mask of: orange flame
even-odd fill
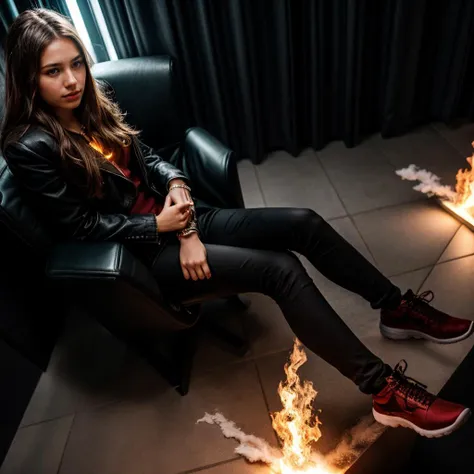
[[[312,444],[318,441],[321,437],[320,422],[318,418],[314,413],[312,405],[317,393],[310,381],[301,382],[300,378],[296,371],[308,360],[299,340],[295,339],[293,350],[290,357],[290,361],[284,367],[287,379],[279,384],[278,391],[283,407],[281,411],[272,414],[272,425],[282,443],[282,451],[283,455],[280,461],[280,470],[282,474],[303,473],[326,474],[330,472],[323,467],[315,465],[311,460],[311,452]]]
[[[113,153],[104,154],[104,151],[102,146],[94,139],[92,139],[89,143],[90,146],[100,153],[108,160],[113,156]]]
[[[474,181],[473,156],[466,158],[466,160],[469,164],[471,168],[465,169],[459,169],[456,175],[456,192],[457,194],[455,202],[455,206],[460,206],[464,208],[474,206],[474,198],[473,194],[474,190]],[[471,145],[474,147],[474,141]]]

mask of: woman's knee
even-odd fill
[[[287,295],[311,283],[311,279],[307,273],[301,262],[296,255],[289,251],[284,252],[279,252],[274,255],[271,262],[271,271],[269,280],[270,290],[271,294],[275,292],[279,295]]]
[[[295,208],[291,210],[292,218],[296,226],[301,226],[305,227],[309,226],[316,227],[320,227],[325,225],[328,223],[322,217],[313,210],[308,208]]]

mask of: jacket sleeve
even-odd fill
[[[150,214],[128,216],[124,214],[101,214],[92,207],[86,198],[79,193],[73,185],[68,184],[62,174],[57,153],[49,146],[43,142],[34,144],[34,151],[32,145],[18,141],[7,146],[4,155],[8,165],[12,173],[24,190],[28,205],[34,209],[61,238],[89,241],[112,241],[155,242],[159,240],[155,216]]]
[[[190,181],[187,175],[179,169],[159,156],[154,149],[145,144],[137,138],[139,150],[144,160],[151,183],[155,184],[160,192],[164,195],[168,194],[169,182],[174,179],[181,179],[185,181],[190,185]]]

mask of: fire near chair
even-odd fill
[[[7,229],[34,252],[44,258],[46,282],[74,304],[84,309],[112,333],[146,358],[178,392],[184,395],[188,391],[191,365],[195,343],[195,326],[205,324],[210,331],[223,340],[237,353],[246,353],[247,342],[219,327],[200,320],[199,313],[200,300],[184,301],[172,306],[163,299],[159,287],[147,267],[120,243],[110,242],[69,242],[53,244],[47,232],[32,212],[21,200],[21,191],[0,154],[0,220]],[[197,201],[214,207],[231,208],[244,207],[234,153],[200,127],[186,128],[183,120],[175,61],[167,55],[125,59],[95,64],[92,71],[95,78],[106,82],[127,117],[127,121],[142,131],[141,139],[163,157],[187,173],[193,183],[193,196]],[[235,304],[244,306],[236,295],[230,298]]]

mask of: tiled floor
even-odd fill
[[[269,412],[280,408],[276,390],[293,336],[276,304],[265,296],[250,293],[251,307],[243,314],[232,313],[224,304],[217,302],[211,310],[248,335],[252,350],[241,359],[223,350],[211,337],[202,337],[194,368],[190,392],[186,397],[179,397],[149,366],[126,350],[124,346],[84,315],[72,314],[67,329],[55,351],[48,371],[42,377],[0,474],[172,474],[197,472],[209,474],[267,474],[268,468],[245,463],[233,451],[236,443],[223,437],[217,427],[194,423],[207,411],[219,410],[245,431],[265,438],[275,445]],[[361,252],[403,289],[435,290],[437,307],[466,317],[474,319],[474,234],[444,212],[433,202],[411,189],[412,184],[399,179],[393,172],[399,167],[414,163],[432,170],[452,185],[457,168],[463,167],[474,136],[474,124],[452,129],[440,124],[435,124],[404,136],[387,140],[374,136],[352,150],[333,142],[318,154],[308,149],[296,158],[279,151],[258,167],[245,160],[238,164],[247,207],[274,206],[295,206],[315,209]],[[434,391],[440,389],[473,344],[472,339],[453,346],[441,346],[420,342],[393,343],[382,339],[378,331],[378,315],[365,301],[327,281],[302,257],[305,266],[324,295],[358,336],[374,351],[392,364],[405,357],[409,364],[409,375],[422,380]],[[320,444],[322,452],[331,449],[344,431],[360,417],[370,412],[370,401],[334,369],[312,354],[301,373],[313,381],[319,392],[315,405],[322,410],[323,434]]]

